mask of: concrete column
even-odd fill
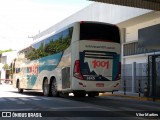
[[[136,75],[136,62],[133,62],[132,67],[132,93],[135,93],[135,87]]]

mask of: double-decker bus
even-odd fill
[[[87,93],[89,97],[99,96],[99,93],[107,92],[111,92],[119,90],[120,85],[121,65],[120,55],[121,51],[120,40],[120,34],[119,29],[117,26],[110,24],[98,22],[84,21],[79,21],[81,22],[76,22],[60,30],[55,31],[51,36],[45,37],[34,42],[25,52],[24,58],[16,58],[14,65],[14,69],[15,71],[13,81],[13,86],[17,88],[21,94],[24,90],[37,89],[42,90],[45,96],[57,96],[60,94],[65,94],[72,93],[76,96],[86,96]]]

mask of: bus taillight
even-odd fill
[[[80,24],[83,24],[84,22],[85,21],[80,21]]]
[[[73,74],[74,76],[75,77],[82,80],[84,79],[81,73],[80,66],[80,62],[81,61],[77,60],[75,62]]]

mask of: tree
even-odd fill
[[[0,54],[4,53],[5,52],[12,52],[14,50],[11,49],[7,49],[9,50],[0,50]]]
[[[8,64],[4,64],[3,68],[4,70],[8,70],[9,69],[9,65]]]

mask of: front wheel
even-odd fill
[[[23,93],[23,89],[21,88],[20,87],[20,82],[17,82],[18,93]]]

